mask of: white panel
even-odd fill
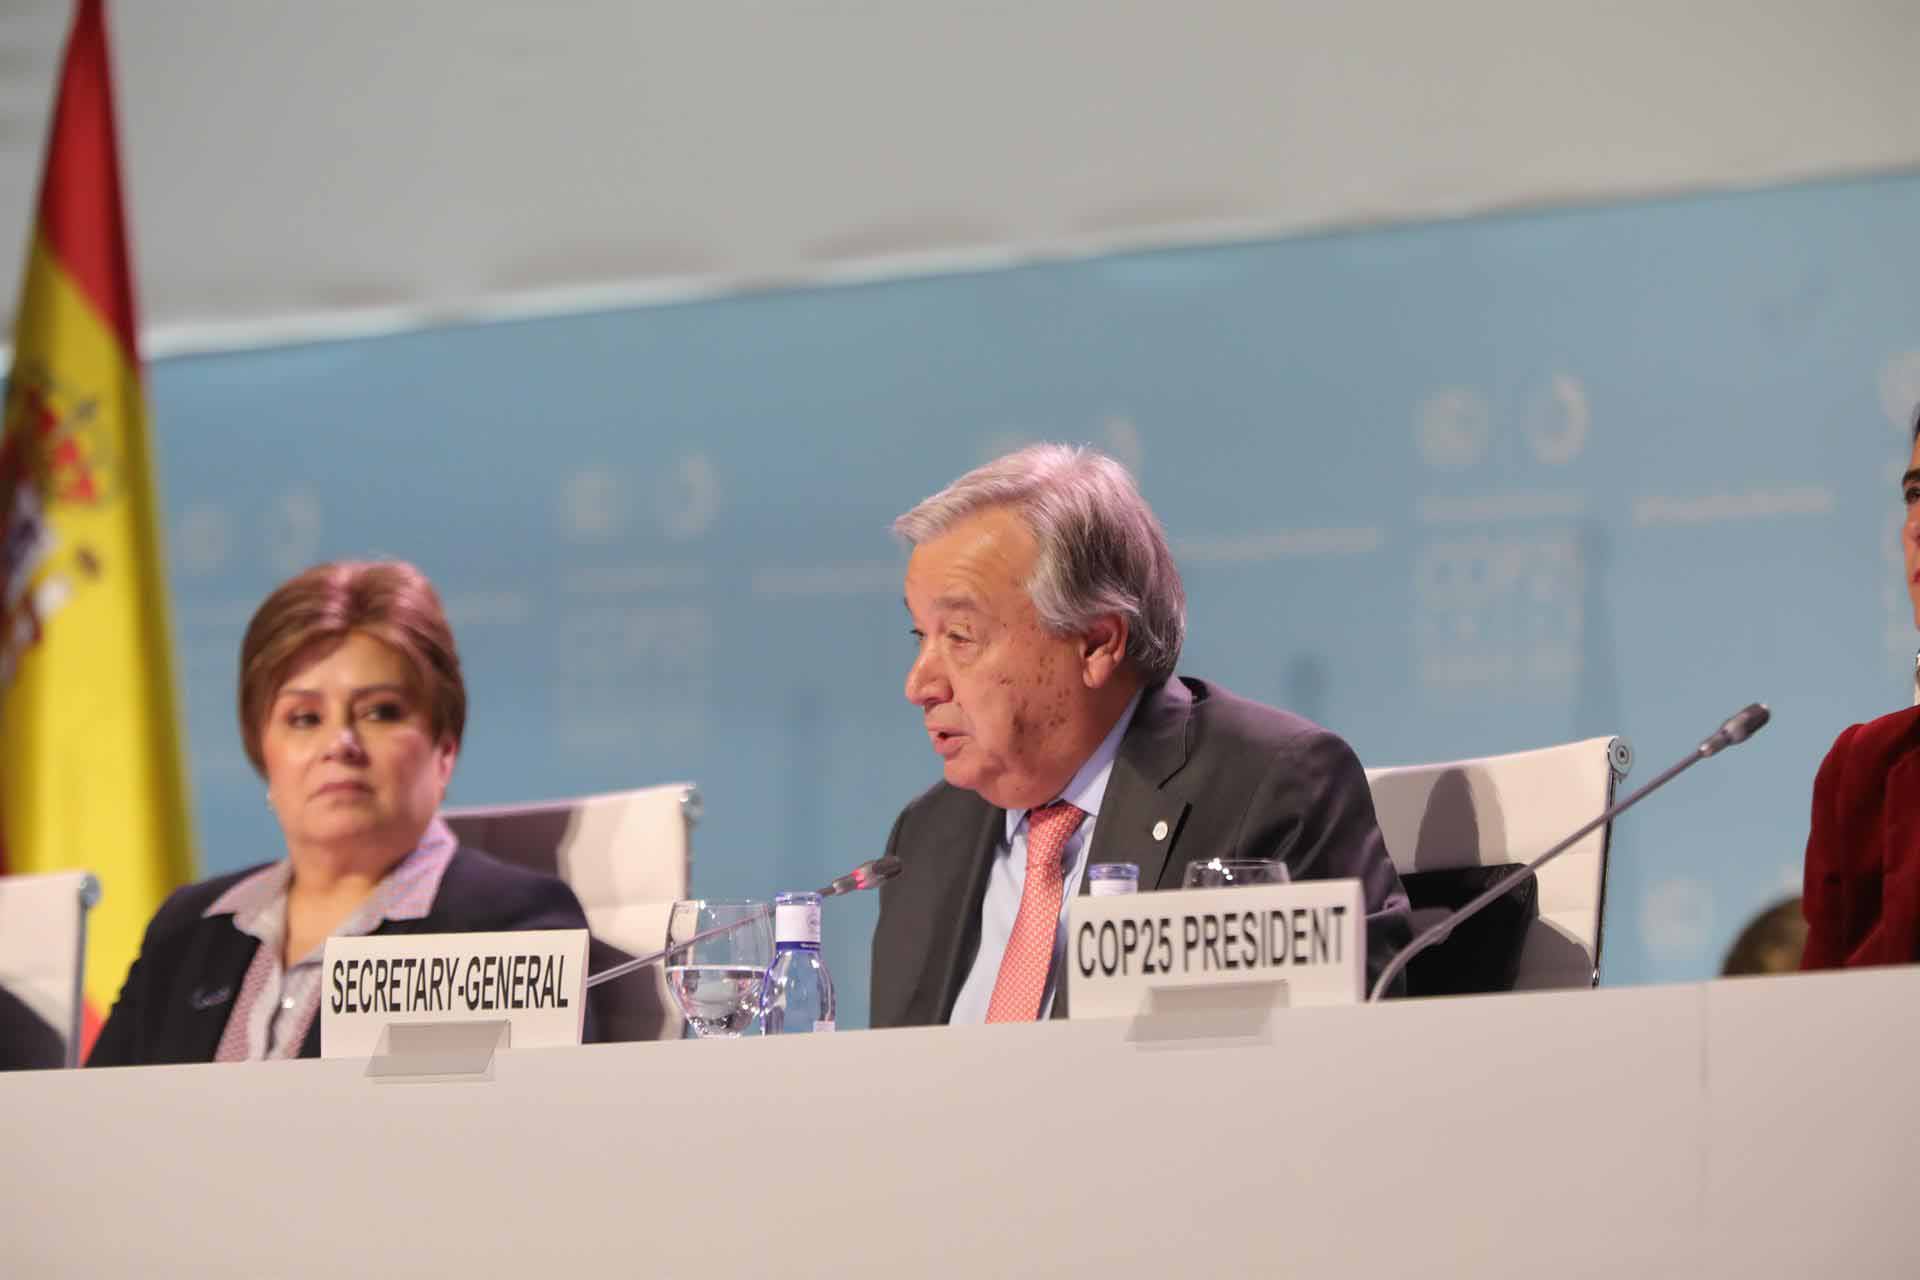
[[[686,895],[689,869],[689,831],[684,799],[692,790],[691,784],[672,783],[616,795],[591,798],[581,803],[559,856],[560,873],[587,906],[599,906],[637,903],[668,904]]]
[[[1267,1036],[1196,1043],[1129,1044],[1125,1020],[501,1052],[490,1084],[375,1084],[346,1061],[113,1070],[0,1080],[0,1203],[35,1206],[8,1229],[7,1256],[25,1275],[304,1275],[381,1274],[805,1276],[1444,1275],[1517,1277],[1686,1274],[1699,1215],[1701,995],[1695,987],[1292,1010],[1276,1017]],[[273,1141],[265,1143],[239,1116],[272,1117]],[[77,1232],[108,1206],[113,1230]]]
[[[1920,1026],[1911,1015],[1920,991],[1920,968],[1907,966],[1840,973],[1733,979],[1709,986],[1706,1068],[1709,1086],[1707,1192],[1711,1229],[1725,1242],[1720,1256],[1726,1275],[1912,1277],[1920,1256],[1920,1220],[1911,1209],[1912,1191],[1920,1172],[1913,1136],[1920,1131],[1920,1105],[1913,1086],[1914,1064],[1920,1061]]]
[[[1446,867],[1530,862],[1605,811],[1613,776],[1610,760],[1611,736],[1492,757],[1366,771],[1381,833],[1397,868],[1404,873]],[[1581,986],[1591,983],[1598,948],[1603,890],[1602,832],[1596,830],[1537,873],[1539,918],[1528,935],[1520,987],[1555,985],[1570,974]],[[1561,939],[1579,944],[1585,957],[1568,957]]]
[[[577,1],[561,8],[488,0],[245,5],[226,0],[115,5],[113,25],[143,299],[153,352],[1018,258],[1907,168],[1920,161],[1920,115],[1910,108],[1920,8],[1878,0],[1583,4],[1469,0],[1447,5],[1063,0],[1037,5]],[[11,300],[31,195],[63,4],[41,0],[0,18],[0,293]]]
[[[635,956],[656,952],[666,945],[666,934],[673,904],[671,900],[666,902],[600,906],[584,908],[590,930],[597,937]]]
[[[453,808],[443,815],[462,839],[524,865],[542,868],[547,857],[587,911],[638,904],[662,905],[685,896],[689,876],[690,838],[687,796],[698,796],[692,783],[669,783],[628,791],[523,804]],[[564,829],[553,820],[565,815]]]
[[[78,1025],[77,1005],[84,983],[82,957],[87,911],[100,894],[91,872],[67,871],[40,874],[0,877],[0,983],[70,1042]]]

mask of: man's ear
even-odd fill
[[[1083,681],[1087,687],[1095,689],[1103,688],[1118,674],[1125,662],[1129,631],[1126,619],[1117,613],[1097,617],[1081,636]]]

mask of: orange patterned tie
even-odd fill
[[[1039,1013],[1052,960],[1064,881],[1061,851],[1087,815],[1070,803],[1060,801],[1029,812],[1026,874],[1019,910],[999,968],[987,1015],[987,1022],[1033,1021]]]

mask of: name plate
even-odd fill
[[[1154,992],[1194,992],[1213,987],[1249,987],[1248,999],[1279,1006],[1359,1003],[1364,998],[1365,922],[1359,880],[1312,880],[1282,885],[1171,891],[1104,897],[1076,896],[1071,903],[1066,958],[1070,1018],[1130,1017],[1151,1011]]]
[[[583,1030],[587,933],[586,929],[396,936],[335,937],[327,940],[323,958],[321,1013],[323,1058],[370,1058],[385,1051],[381,1036],[389,1027],[503,1021],[510,1026],[508,1045],[515,1048],[579,1045]]]

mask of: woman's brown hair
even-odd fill
[[[241,647],[238,687],[238,713],[244,749],[257,772],[266,773],[260,738],[275,695],[296,670],[336,647],[357,630],[381,641],[400,654],[411,668],[417,691],[425,701],[435,740],[451,739],[457,749],[464,730],[467,699],[454,640],[440,600],[430,581],[414,566],[402,561],[333,562],[309,568],[275,589],[252,616]]]

